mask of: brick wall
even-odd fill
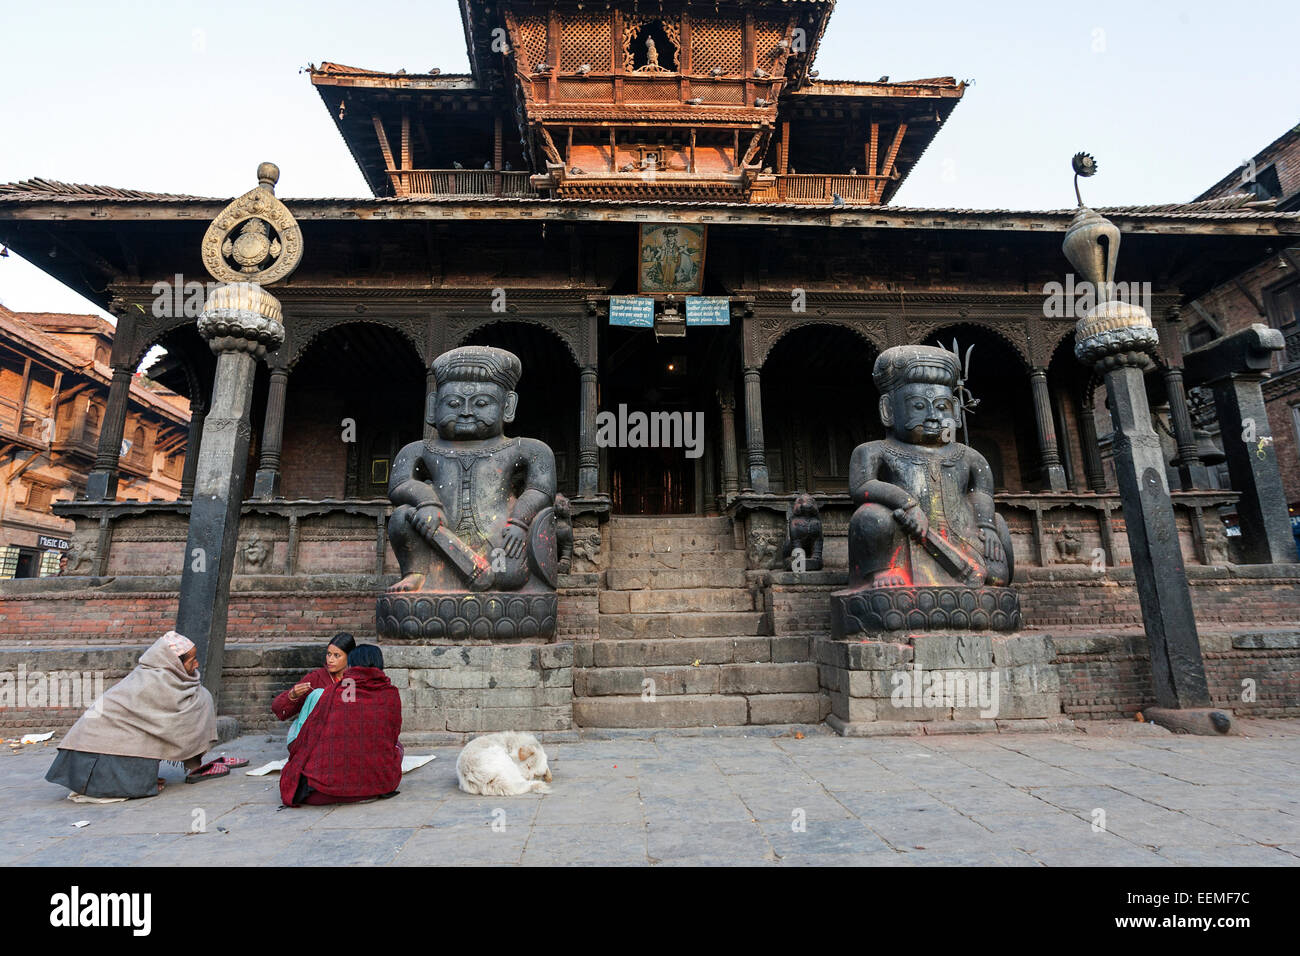
[[[282,464],[282,494],[289,499],[324,499],[344,497],[347,460],[347,445],[342,441],[343,397],[336,392],[315,390],[293,389],[292,380],[286,398],[286,425],[283,441]]]

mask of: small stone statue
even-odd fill
[[[793,554],[796,549],[801,549],[804,557],[803,570],[820,571],[823,566],[823,534],[819,506],[811,494],[804,493],[797,496],[787,508],[787,532],[779,560],[779,566],[786,570],[793,570]]]
[[[554,506],[556,519],[557,568],[558,573],[565,574],[570,573],[574,551],[574,538],[571,520],[571,507],[568,498],[562,494],[557,493],[554,500]]]
[[[518,396],[514,389],[521,373],[521,361],[509,351],[472,345],[443,353],[432,365],[438,391],[429,400],[425,422],[436,427],[436,437],[406,445],[394,460],[388,494],[395,508],[388,524],[388,537],[401,569],[401,579],[380,599],[377,607],[379,634],[389,636],[533,637],[554,634],[556,555],[554,511],[556,468],[552,449],[536,439],[505,437],[504,426],[514,419]],[[537,592],[533,600],[514,600],[514,592]]]
[[[1008,585],[1012,575],[1010,531],[994,511],[992,472],[986,460],[975,450],[955,440],[962,412],[955,394],[960,374],[960,357],[944,349],[912,345],[889,348],[877,358],[872,377],[881,394],[880,415],[890,437],[861,445],[853,452],[850,464],[850,493],[858,507],[850,521],[848,537],[851,586],[894,587],[960,585],[973,588]]]
[[[653,37],[647,37],[646,44],[646,48],[647,66],[653,69],[660,67],[656,44]]]

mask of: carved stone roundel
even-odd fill
[[[285,278],[295,270],[301,260],[303,249],[300,228],[291,213],[275,195],[269,185],[259,185],[230,203],[211,223],[202,241],[201,252],[205,268],[218,281],[237,283],[250,282],[267,285]]]

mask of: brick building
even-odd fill
[[[1191,303],[1184,313],[1184,347],[1194,348],[1259,322],[1282,331],[1287,347],[1275,358],[1273,375],[1263,384],[1270,425],[1297,541],[1300,550],[1300,243],[1293,237],[1278,237],[1282,240],[1267,248],[1265,256],[1245,270],[1221,282]],[[1197,197],[1196,202],[1248,203],[1249,207],[1263,210],[1300,211],[1300,124],[1291,128],[1241,166]],[[1210,413],[1212,404],[1193,394],[1193,402]],[[1216,425],[1207,421],[1208,430],[1221,442]],[[1218,478],[1226,484],[1226,471]]]
[[[74,522],[53,514],[52,502],[71,500],[84,493],[88,475],[94,463],[112,375],[109,361],[115,329],[98,316],[51,313],[17,313],[0,306],[0,578],[50,576],[60,572],[60,555],[70,551],[67,573],[76,572],[79,556],[73,545]],[[174,500],[180,496],[189,417],[188,400],[138,374],[133,376],[121,443],[119,494],[124,501]]]

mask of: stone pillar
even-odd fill
[[[581,368],[580,403],[578,489],[578,497],[593,497],[598,493],[599,471],[599,450],[596,443],[597,427],[597,388],[598,374],[596,366],[590,365]]]
[[[1115,434],[1115,464],[1138,594],[1149,648],[1154,696],[1161,709],[1208,708],[1210,698],[1172,502],[1166,482],[1162,446],[1152,424],[1143,373],[1160,341],[1144,309],[1121,301],[1100,301],[1076,327],[1075,357],[1104,375]],[[1064,252],[1077,271],[1097,289],[1111,289],[1120,240],[1119,229],[1093,211],[1081,206],[1064,239]]]
[[[1052,491],[1067,491],[1067,484],[1059,453],[1045,368],[1032,368],[1030,375],[1042,468],[1048,489]]]
[[[106,409],[102,420],[96,457],[93,468],[87,479],[86,496],[91,501],[113,501],[116,497],[119,476],[118,467],[129,402],[132,368],[114,365]]]
[[[723,492],[724,504],[728,504],[739,492],[738,454],[736,440],[734,416],[736,404],[734,392],[730,389],[718,393],[722,427],[722,456]]]
[[[283,432],[287,387],[288,369],[280,365],[271,368],[267,403],[263,426],[261,455],[254,482],[253,497],[260,500],[270,500],[281,496],[281,464]]]
[[[767,494],[769,486],[768,472],[766,462],[762,415],[761,372],[759,367],[752,366],[744,368],[745,410],[747,441],[748,475],[748,484],[746,490],[761,494]]]
[[[190,420],[180,492],[180,499],[190,499],[193,493],[198,459],[207,408],[207,397],[201,397],[190,401]]]
[[[226,633],[230,581],[235,563],[242,497],[252,431],[249,419],[258,359],[284,340],[278,301],[254,284],[218,286],[209,298],[199,322],[199,330],[218,354],[211,408],[206,417],[197,464],[175,630],[195,641],[204,683],[218,704]]]
[[[1105,474],[1096,429],[1094,401],[1090,397],[1081,404],[1079,417],[1080,427],[1080,443],[1083,456],[1083,463],[1088,489],[1099,494],[1106,491]]]
[[[1198,453],[1198,448],[1183,381],[1183,368],[1168,366],[1163,369],[1163,375],[1177,447],[1177,455],[1173,463],[1178,473],[1182,490],[1204,489],[1210,487],[1207,470]]]
[[[252,433],[250,414],[257,363],[282,345],[285,336],[280,303],[260,285],[285,279],[302,259],[302,232],[290,212],[273,194],[280,170],[272,163],[261,163],[257,170],[258,185],[226,206],[205,232],[200,250],[204,265],[220,284],[210,293],[196,327],[217,357],[214,385],[198,451],[175,629],[195,642],[203,683],[220,709],[220,695],[227,626],[230,583],[236,559],[243,492]],[[227,251],[233,230],[254,216],[264,222],[265,230],[240,233],[237,261]]]
[[[1237,506],[1241,530],[1240,544],[1247,563],[1294,563],[1298,559],[1261,384],[1272,364],[1273,353],[1284,348],[1282,331],[1257,324],[1188,353],[1184,356],[1188,377],[1195,384],[1207,384],[1212,389],[1232,486],[1242,494]]]

